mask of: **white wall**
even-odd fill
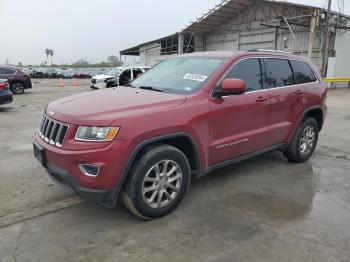
[[[151,44],[150,44],[140,47],[140,64],[142,64],[148,66],[152,66],[157,63],[159,62],[157,61],[160,55],[161,46],[160,43],[153,43]]]
[[[340,30],[337,33],[336,37],[335,46],[336,53],[335,60],[334,73],[334,77],[350,77],[350,31],[346,31]]]
[[[238,49],[238,33],[236,32],[231,32],[227,33],[218,31],[220,32],[211,33],[207,35],[206,40],[206,50],[209,51],[215,51],[219,50],[228,51],[237,51]]]

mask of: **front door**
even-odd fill
[[[245,94],[227,96],[220,98],[210,98],[210,105],[211,112],[210,123],[210,148],[209,163],[210,165],[261,150],[268,146],[268,131],[269,109],[270,104],[269,99],[269,91],[264,88],[262,79],[262,61],[258,58],[249,58],[237,62],[224,78],[236,78],[244,80],[246,83],[247,90]]]

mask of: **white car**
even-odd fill
[[[146,72],[149,68],[150,67],[140,66],[132,66],[134,67],[129,67],[125,68],[121,67],[117,67],[112,69],[105,74],[103,74],[97,75],[91,78],[90,88],[97,89],[112,87],[122,85],[126,85],[130,83],[131,81],[135,79],[140,75]]]

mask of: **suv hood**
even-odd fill
[[[137,114],[144,114],[148,112],[160,111],[180,105],[186,101],[186,96],[182,95],[158,92],[154,91],[119,86],[119,87],[88,92],[60,99],[50,103],[45,112],[51,117],[59,121],[71,124],[82,125],[103,126],[107,126],[117,119]]]

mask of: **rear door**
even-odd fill
[[[265,81],[269,88],[271,108],[269,123],[270,132],[269,139],[270,146],[286,142],[293,128],[293,125],[304,111],[304,104],[303,97],[304,89],[303,85],[296,85],[295,83],[293,71],[291,63],[288,59],[270,58],[264,59],[266,70],[266,77]]]
[[[266,148],[268,143],[269,98],[268,90],[264,88],[262,80],[262,66],[260,58],[248,58],[237,62],[227,74],[224,78],[236,78],[244,80],[247,86],[247,92],[243,94],[227,96],[220,98],[214,98],[210,99],[210,107],[211,111],[210,118],[210,149],[209,163],[213,164],[251,153]]]

